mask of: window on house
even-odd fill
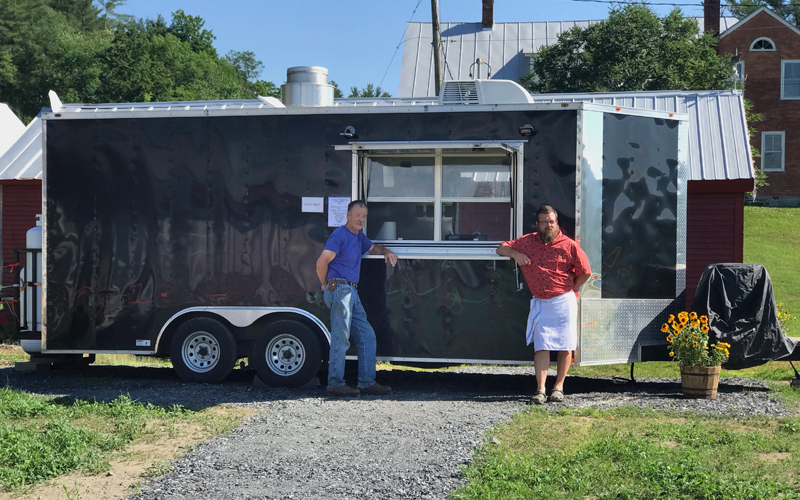
[[[800,99],[800,60],[787,60],[782,61],[781,76],[781,99]]]
[[[735,82],[741,86],[745,84],[746,75],[745,72],[745,62],[741,60],[736,63],[735,70],[736,72],[734,76],[735,78]]]
[[[750,47],[750,51],[776,51],[774,42],[770,39],[766,37],[761,37],[756,39],[752,42]]]
[[[528,58],[528,74],[534,70],[534,62],[538,59],[539,55],[538,53],[529,53],[524,55]],[[541,80],[538,75],[534,75],[533,83],[537,83]],[[521,75],[524,76],[526,75]]]
[[[785,132],[762,132],[761,153],[761,169],[764,171],[784,171]]]

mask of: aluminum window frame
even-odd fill
[[[523,183],[524,147],[528,140],[510,140],[508,141],[452,141],[440,142],[418,141],[378,142],[352,142],[346,145],[336,145],[335,150],[350,150],[352,154],[353,177],[352,192],[352,199],[366,199],[367,169],[369,156],[375,151],[379,157],[381,151],[392,151],[393,155],[401,155],[403,150],[415,151],[432,149],[435,161],[434,240],[375,240],[375,242],[391,247],[400,258],[441,258],[445,256],[449,259],[469,258],[474,259],[500,259],[494,251],[500,241],[448,241],[441,239],[442,197],[442,158],[462,155],[452,150],[465,149],[463,156],[473,156],[471,149],[497,150],[511,153],[509,201],[493,201],[497,203],[509,203],[511,212],[509,239],[515,238],[522,234]],[[488,152],[478,152],[476,154],[494,157],[499,156]],[[384,200],[387,201],[412,201],[410,198]],[[468,202],[475,202],[476,198],[470,198]],[[427,152],[419,156],[431,156]],[[479,202],[486,203],[491,201],[484,200]],[[376,198],[372,201],[382,201]]]
[[[785,145],[785,131],[763,131],[761,137],[761,170],[765,172],[785,172],[785,160],[786,156]],[[779,169],[765,169],[763,160],[765,153],[775,153],[778,151],[765,151],[765,137],[768,135],[779,135],[781,138],[781,165]]]

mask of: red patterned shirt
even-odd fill
[[[550,299],[574,290],[574,277],[590,274],[590,266],[587,256],[576,242],[559,232],[558,236],[548,244],[543,243],[537,233],[526,234],[514,240],[503,242],[500,246],[507,246],[529,257],[531,261],[530,265],[520,267],[533,296],[540,299]]]

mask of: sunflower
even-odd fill
[[[704,333],[708,333],[709,329],[709,328],[706,323],[701,326],[701,331]]]
[[[675,320],[675,316],[672,314],[670,314],[667,321],[669,323],[673,323]]]
[[[692,334],[692,337],[696,339],[699,338],[697,334]]]
[[[689,315],[686,311],[682,311],[678,313],[678,320],[682,323],[686,323],[689,319]]]
[[[663,324],[661,328],[661,332],[666,333],[668,333],[670,330],[669,325],[665,323],[666,324]]]
[[[690,313],[689,314],[689,319],[693,321],[696,320],[697,320],[698,316],[697,316],[696,312],[692,312]]]
[[[708,317],[704,315],[702,316],[700,316],[699,320],[700,318],[701,323],[706,324],[708,321]]]
[[[691,321],[690,326],[693,328],[697,328],[700,326],[700,322],[696,319]]]
[[[674,352],[670,351],[672,352],[669,352],[669,356],[672,357],[674,356]]]
[[[698,344],[697,342],[693,342],[692,345],[693,348],[695,348],[699,345]]]
[[[673,341],[673,337],[671,336],[667,336],[666,339],[668,342],[672,343]]]

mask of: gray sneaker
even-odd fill
[[[537,391],[534,395],[531,400],[531,404],[534,405],[543,405],[547,400],[545,393],[541,391]]]
[[[339,387],[331,388],[327,388],[327,393],[329,396],[340,397],[347,397],[358,396],[362,393],[359,389],[351,387],[345,385]]]
[[[360,390],[362,394],[373,395],[386,395],[391,393],[391,386],[384,386],[376,383],[368,387],[362,388]]]

